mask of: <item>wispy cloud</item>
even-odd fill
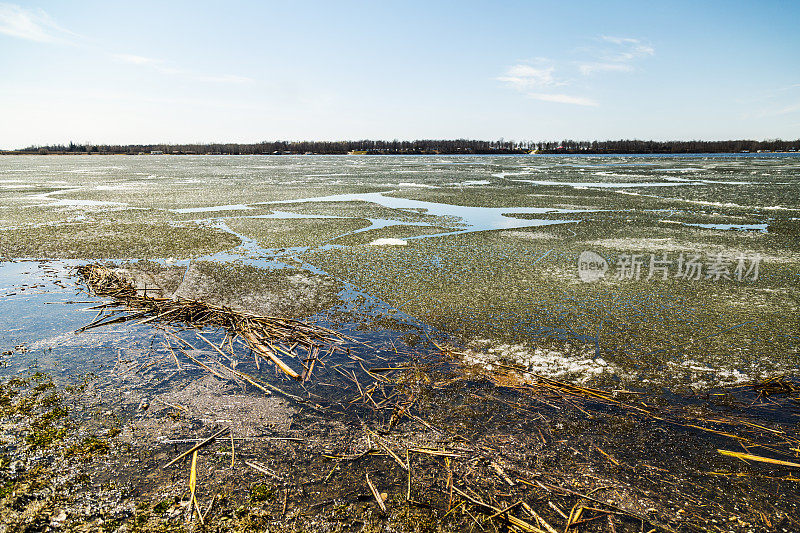
[[[50,43],[67,43],[72,38],[79,36],[59,26],[42,9],[26,9],[16,4],[0,3],[0,33],[18,38],[37,42]]]
[[[603,44],[601,48],[591,50],[591,54],[595,56],[594,60],[581,63],[577,66],[581,73],[585,76],[603,72],[630,72],[636,69],[634,65],[636,61],[655,54],[654,48],[638,39],[633,38],[609,36],[601,36],[600,40]]]
[[[611,63],[596,62],[592,63],[586,63],[579,65],[580,72],[584,75],[590,75],[599,72],[629,72],[635,69],[631,65],[622,63]]]
[[[241,84],[253,82],[252,78],[237,75],[227,74],[218,75],[198,73],[185,69],[169,66],[167,62],[161,59],[154,58],[131,54],[112,54],[112,57],[118,61],[141,67],[149,68],[162,74],[174,76],[199,82],[237,84]]]
[[[782,86],[775,89],[769,92],[768,95],[770,97],[775,97],[783,95],[789,92],[796,92],[797,89],[800,89],[800,83],[796,83],[786,86]]]
[[[746,117],[754,117],[760,119],[779,116],[795,114],[800,114],[800,102],[795,102],[780,106],[772,106],[769,108],[753,114],[745,114]]]
[[[254,82],[255,80],[249,77],[229,74],[221,75],[211,75],[189,74],[190,77],[198,81],[204,82],[215,83],[240,84],[245,84]]]
[[[654,55],[655,51],[653,47],[642,42],[641,40],[633,38],[623,38],[611,36],[601,36],[601,40],[618,46],[624,49],[610,52],[609,58],[616,61],[628,61],[639,58]]]
[[[564,104],[587,106],[598,106],[597,102],[588,98],[552,92],[542,92],[546,91],[553,91],[556,87],[567,86],[569,82],[556,78],[555,73],[556,67],[546,58],[538,58],[530,63],[521,63],[508,67],[504,75],[495,78],[508,86],[523,93],[529,98],[542,101]]]
[[[572,96],[564,94],[538,93],[528,93],[525,95],[529,98],[544,101],[564,104],[568,104],[584,106],[598,106],[597,102],[589,98],[583,97]]]
[[[61,27],[42,9],[27,9],[15,4],[0,2],[0,33],[18,38],[36,42],[55,44],[81,44],[84,48],[93,50],[101,47],[76,40],[82,36]],[[180,68],[172,67],[165,60],[133,54],[124,54],[108,53],[107,55],[117,61],[139,67],[149,68],[166,75],[172,75],[198,82],[230,84],[241,84],[253,82],[253,79],[243,76],[227,74],[199,73]]]
[[[527,64],[518,64],[512,66],[507,69],[505,75],[498,77],[497,79],[519,90],[524,90],[537,87],[546,87],[553,86],[558,84],[553,76],[554,66],[535,66]]]
[[[796,114],[800,115],[800,83],[796,84],[784,85],[775,88],[765,89],[758,92],[748,92],[746,96],[734,99],[735,103],[742,108],[742,117],[746,119],[760,119]]]
[[[781,115],[796,113],[800,112],[800,102],[792,104],[777,110],[774,114]]]
[[[112,57],[119,61],[136,65],[155,65],[161,63],[160,60],[142,56],[130,54],[112,54]]]

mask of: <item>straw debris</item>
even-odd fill
[[[299,381],[310,379],[313,365],[320,353],[328,353],[341,348],[340,344],[348,338],[332,330],[291,318],[270,316],[261,316],[195,300],[157,296],[153,294],[159,292],[148,289],[138,289],[123,271],[97,263],[91,263],[77,268],[77,273],[96,296],[113,297],[114,301],[98,306],[98,316],[91,322],[76,332],[136,319],[138,324],[158,321],[175,324],[180,323],[190,328],[217,327],[225,328],[231,337],[241,337],[256,355],[272,363],[289,377]],[[235,371],[238,377],[263,390],[250,376]],[[294,370],[286,360],[294,360],[294,365],[302,367],[301,373]],[[214,345],[215,351],[222,351]]]

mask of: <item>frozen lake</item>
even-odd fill
[[[797,370],[798,364],[797,305],[800,199],[800,157],[702,155],[673,157],[631,156],[409,157],[195,156],[0,157],[0,242],[6,259],[51,259],[56,266],[67,260],[149,260],[182,268],[213,263],[319,276],[342,284],[325,302],[350,301],[356,292],[383,311],[394,316],[444,335],[466,350],[468,362],[485,368],[504,362],[520,366],[523,375],[544,375],[586,382],[621,381],[625,383],[702,387],[738,383]],[[605,262],[604,276],[589,284],[579,275],[578,256],[588,250]],[[43,342],[52,335],[53,304],[49,304],[38,337],[27,325],[25,338]],[[8,347],[21,343],[22,335],[9,328],[3,341]],[[6,286],[14,286],[17,267],[0,269]],[[6,318],[17,316],[12,299],[4,303]]]

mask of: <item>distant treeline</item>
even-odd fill
[[[490,141],[458,139],[454,140],[436,140],[394,141],[372,140],[342,141],[278,141],[249,144],[227,143],[201,144],[163,144],[117,145],[76,144],[71,142],[65,145],[30,146],[19,150],[0,152],[6,154],[147,154],[157,153],[190,155],[195,154],[209,155],[312,154],[325,154],[329,155],[355,153],[376,154],[521,154],[529,153],[562,154],[670,154],[693,153],[783,152],[800,150],[800,139],[791,141],[776,140],[678,141],[654,141],[632,140],[602,141],[581,141],[567,140],[546,142],[497,140]]]

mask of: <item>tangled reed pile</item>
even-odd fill
[[[138,289],[124,270],[111,268],[97,263],[77,267],[77,273],[95,295],[102,297],[113,297],[114,301],[97,305],[98,313],[94,320],[82,328],[78,332],[115,323],[139,319],[139,324],[157,321],[180,323],[192,328],[215,327],[224,328],[228,331],[230,338],[241,337],[256,355],[272,362],[289,377],[301,381],[309,380],[317,359],[338,349],[343,350],[340,344],[348,338],[330,329],[289,318],[256,315],[195,300],[149,295],[150,289]],[[301,369],[295,370],[288,363],[290,359],[296,368],[299,363]]]

